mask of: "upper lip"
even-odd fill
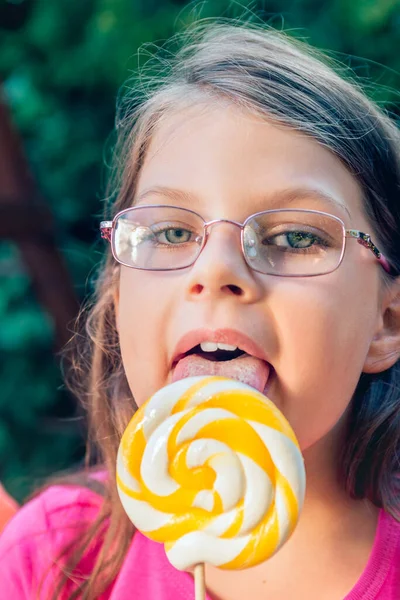
[[[235,346],[247,354],[269,363],[266,353],[260,345],[243,332],[228,328],[214,330],[206,329],[199,329],[193,330],[183,335],[178,342],[175,348],[172,359],[172,367],[193,348],[203,342],[225,343]]]

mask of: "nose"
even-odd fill
[[[195,300],[220,297],[236,297],[244,303],[253,303],[262,297],[263,287],[257,274],[247,264],[243,255],[240,239],[240,229],[232,224],[221,222],[209,228],[206,242],[197,260],[190,270],[188,275],[187,294],[190,299]]]

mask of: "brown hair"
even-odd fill
[[[354,84],[338,74],[336,66],[306,45],[265,27],[221,22],[205,22],[173,40],[171,44],[161,49],[157,57],[159,74],[154,74],[155,61],[151,60],[119,102],[116,125],[118,135],[105,219],[132,204],[137,180],[152,133],[162,120],[172,112],[197,103],[224,100],[311,136],[341,159],[358,180],[364,191],[365,209],[376,229],[377,237],[396,273],[400,273],[400,246],[397,241],[400,231],[400,177],[399,134],[393,122]],[[78,343],[72,365],[72,370],[88,414],[89,434],[87,458],[105,466],[110,478],[98,518],[73,546],[65,549],[68,560],[54,593],[54,600],[58,599],[68,580],[76,570],[90,540],[97,536],[101,538],[101,549],[94,570],[87,579],[79,582],[69,598],[95,599],[114,580],[122,564],[133,535],[133,529],[120,504],[114,482],[116,456],[120,438],[134,411],[134,403],[122,366],[114,313],[113,296],[118,279],[118,269],[109,253],[100,269],[95,292],[84,328],[76,337]],[[399,398],[400,372],[397,364],[387,372],[373,376],[362,376],[353,401],[347,440],[341,463],[341,478],[351,496],[368,499],[395,515],[399,515],[397,454],[399,450],[400,414]],[[111,553],[110,549],[117,536],[120,541]],[[178,40],[181,49],[172,51]]]

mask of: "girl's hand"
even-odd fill
[[[0,484],[0,533],[4,527],[11,517],[15,514],[18,509],[17,503],[11,498]]]

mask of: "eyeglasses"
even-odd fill
[[[390,264],[371,240],[370,235],[354,229],[346,230],[343,221],[335,216],[315,210],[297,209],[286,209],[268,210],[251,215],[242,223],[225,219],[219,219],[207,222],[195,211],[166,205],[147,205],[131,207],[118,213],[112,221],[100,222],[101,237],[111,242],[112,253],[116,261],[123,265],[136,269],[154,271],[169,271],[183,269],[193,265],[205,246],[212,227],[220,223],[229,223],[239,228],[241,233],[241,248],[247,264],[254,270],[261,273],[286,277],[299,277],[323,275],[335,271],[343,260],[347,238],[354,238],[360,244],[371,251],[386,271],[391,272]]]

